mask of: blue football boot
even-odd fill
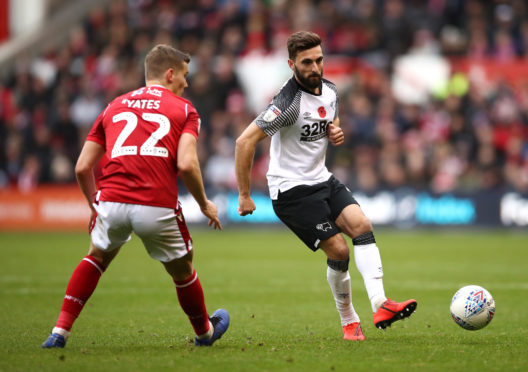
[[[64,348],[66,343],[66,339],[63,335],[56,333],[51,333],[49,337],[47,339],[41,346],[43,348]]]
[[[213,326],[214,331],[212,337],[208,339],[199,339],[196,335],[195,340],[195,346],[211,346],[217,340],[221,338],[223,334],[227,331],[230,323],[230,319],[229,315],[227,311],[223,309],[217,309],[212,315],[209,319]]]

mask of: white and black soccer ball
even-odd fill
[[[451,301],[450,309],[453,320],[461,327],[468,330],[478,330],[483,328],[491,322],[495,312],[495,303],[493,298],[489,292],[483,287],[475,285],[469,285],[461,288],[456,292]]]

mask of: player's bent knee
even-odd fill
[[[365,216],[361,210],[358,205],[349,205],[339,216],[336,221],[337,226],[346,234],[352,238],[372,230],[372,225],[369,219]]]
[[[92,257],[97,260],[99,265],[101,265],[105,271],[118,253],[121,247],[120,246],[112,250],[108,251],[103,250],[97,247],[91,242],[90,248],[88,254]]]
[[[365,216],[363,216],[360,220],[356,226],[354,226],[354,235],[357,236],[365,233],[372,232],[373,229],[370,220]]]
[[[167,272],[176,280],[180,281],[185,280],[191,276],[194,271],[194,267],[192,263],[192,254],[185,255],[187,256],[166,262],[162,262]]]

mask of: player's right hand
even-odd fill
[[[220,221],[218,217],[218,211],[217,207],[212,201],[208,200],[207,199],[205,206],[201,208],[202,213],[209,219],[208,225],[214,227],[212,228],[222,230],[222,226]]]
[[[245,197],[239,196],[239,203],[238,212],[240,216],[245,216],[249,214],[252,214],[256,207],[251,197]]]

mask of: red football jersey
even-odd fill
[[[192,104],[163,87],[157,85],[141,88],[118,97],[112,101],[96,120],[86,139],[105,146],[107,161],[102,170],[102,175],[98,180],[98,200],[176,208],[178,195],[177,184],[177,153],[180,136],[186,131],[198,138],[200,122],[199,116]]]

